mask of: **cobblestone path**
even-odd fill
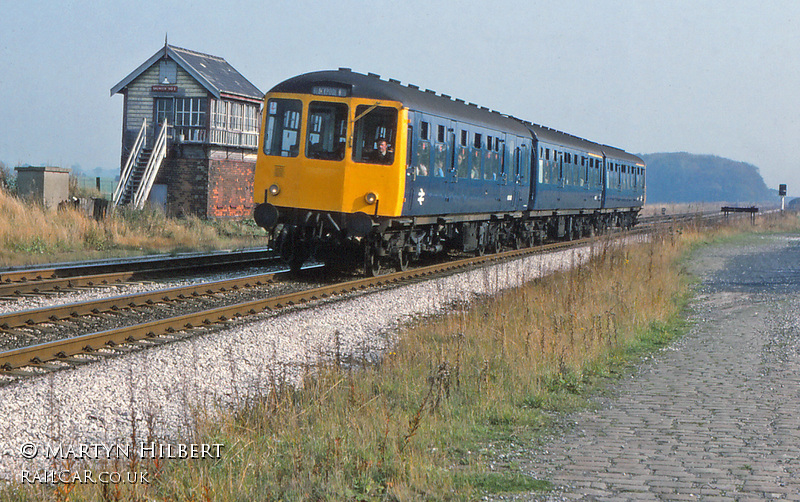
[[[693,266],[702,283],[692,314],[696,324],[690,334],[646,363],[636,374],[614,385],[607,397],[599,398],[597,410],[570,415],[571,427],[539,451],[532,452],[519,462],[524,471],[553,482],[560,490],[543,497],[531,495],[509,497],[518,500],[585,500],[598,501],[699,500],[714,501],[789,500],[800,501],[800,289],[800,238],[779,236],[732,246],[708,248],[701,253]]]

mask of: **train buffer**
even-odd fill
[[[740,207],[722,206],[721,211],[727,220],[730,213],[750,213],[751,223],[755,223],[755,215],[759,212],[759,208],[754,206],[748,207]]]

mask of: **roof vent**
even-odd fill
[[[442,94],[441,93],[441,97],[448,99],[451,99],[451,96],[450,95]]]
[[[436,91],[430,89],[426,89],[425,92],[427,93],[434,94],[435,96],[436,92]]]
[[[371,73],[368,73],[368,74],[369,77],[378,78],[379,80],[380,76],[380,75],[373,73],[369,72]]]
[[[459,103],[465,104],[465,101],[462,99],[456,98],[455,101]]]
[[[389,81],[389,82],[397,84],[400,84],[401,82],[399,80],[390,78]]]
[[[419,87],[413,84],[408,84],[408,86],[409,88],[418,90],[419,88]]]
[[[350,72],[352,71],[351,68],[341,67],[340,66],[339,71],[346,72]]]

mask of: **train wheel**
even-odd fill
[[[380,275],[381,269],[381,261],[375,250],[368,246],[365,252],[365,272],[368,276],[373,277]]]
[[[397,251],[397,266],[399,271],[407,271],[409,264],[409,258],[407,253],[401,248]]]

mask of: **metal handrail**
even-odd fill
[[[114,205],[119,205],[120,201],[130,179],[133,170],[133,166],[137,163],[139,157],[143,149],[145,140],[145,133],[147,126],[147,120],[146,117],[143,121],[142,126],[138,134],[121,174],[119,182],[113,194],[112,200]]]
[[[153,183],[167,152],[167,138],[168,124],[166,118],[163,123],[149,160],[144,172],[139,186],[134,195],[133,204],[136,209],[142,209],[150,193]]]

